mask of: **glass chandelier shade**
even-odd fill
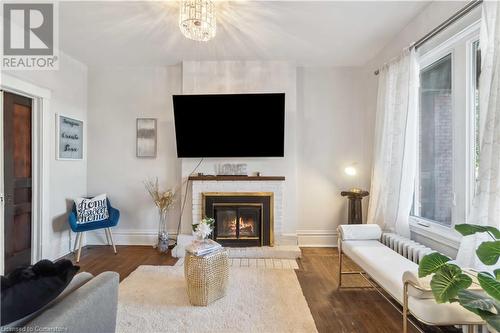
[[[216,36],[216,17],[214,1],[208,0],[182,0],[180,9],[179,22],[179,26],[181,31],[185,37],[192,40],[205,42],[210,40]]]

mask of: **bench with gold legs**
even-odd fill
[[[424,285],[415,277],[418,270],[418,265],[394,251],[380,242],[382,231],[378,225],[370,224],[366,225],[340,225],[338,229],[339,272],[339,289],[343,288],[342,283],[343,274],[358,274],[367,280],[371,287],[377,291],[397,309],[402,315],[402,333],[408,333],[408,323],[412,324],[418,331],[422,332],[418,325],[413,321],[411,317],[426,325],[433,326],[466,325],[468,333],[474,333],[476,325],[483,325],[484,321],[478,316],[455,303],[437,304],[430,289]],[[343,256],[347,256],[363,270],[358,272],[343,272]],[[400,305],[394,304],[393,299]]]

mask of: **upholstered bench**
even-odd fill
[[[342,285],[342,275],[353,272],[342,272],[342,256],[346,255],[355,263],[373,280],[390,295],[403,306],[403,332],[407,333],[407,317],[409,313],[418,320],[426,324],[439,326],[448,325],[481,325],[485,322],[478,316],[455,303],[437,304],[429,287],[430,279],[418,279],[418,265],[394,251],[380,242],[382,231],[378,225],[369,224],[367,225],[342,225],[338,227],[339,237],[338,246],[340,259],[339,270],[339,289]]]

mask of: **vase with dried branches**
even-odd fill
[[[174,191],[170,189],[165,190],[161,190],[159,185],[158,178],[153,179],[155,180],[149,179],[144,182],[145,188],[152,199],[154,203],[158,210],[159,217],[158,230],[158,240],[157,247],[160,252],[167,252],[169,243],[169,237],[167,229],[167,214],[169,210],[172,206],[174,202]]]

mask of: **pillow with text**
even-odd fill
[[[102,194],[90,199],[86,198],[76,198],[75,202],[77,214],[77,223],[82,224],[104,220],[108,219],[109,213],[107,207],[107,201],[106,194]]]

